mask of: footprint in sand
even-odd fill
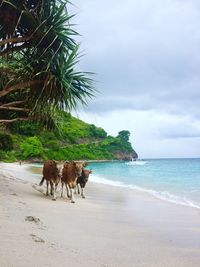
[[[34,222],[37,226],[38,224],[38,229],[42,230],[46,230],[48,228],[39,220],[41,219],[33,216],[26,216],[25,219],[25,221],[32,222]],[[27,203],[20,202],[25,205]]]
[[[11,193],[10,195],[17,196],[19,196],[15,193]]]
[[[45,240],[33,234],[30,234],[30,235],[35,242],[44,243],[45,243]]]
[[[26,205],[26,203],[21,201],[18,201],[18,203],[25,205]]]
[[[33,222],[37,224],[41,223],[40,222],[40,219],[33,216],[26,216],[25,221]]]

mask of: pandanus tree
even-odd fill
[[[45,125],[49,125],[53,122],[54,114],[61,110],[70,110],[76,108],[79,102],[86,104],[88,99],[92,97],[94,92],[92,79],[88,78],[90,73],[77,71],[77,64],[79,61],[79,46],[75,39],[78,34],[73,28],[71,21],[72,17],[67,12],[68,1],[54,0],[0,0],[0,123],[9,123],[15,121],[31,119],[42,121]]]

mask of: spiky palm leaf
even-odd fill
[[[13,98],[18,99],[24,98],[24,107],[28,106],[30,111],[23,114],[25,116],[38,117],[39,114],[46,116],[48,113],[51,118],[53,112],[57,109],[69,109],[76,108],[79,101],[83,104],[87,103],[87,99],[93,96],[94,90],[92,80],[87,77],[89,73],[78,72],[76,68],[79,58],[78,52],[79,48],[74,38],[78,33],[72,29],[70,22],[72,17],[66,11],[66,6],[69,2],[68,1],[48,0],[39,1],[29,0],[20,1],[14,0],[5,0],[0,2],[0,55],[6,55],[8,61],[8,65],[14,62],[18,65],[16,69],[17,76],[10,77],[9,86],[0,89],[0,105]],[[12,23],[6,23],[10,20],[12,14]],[[5,17],[5,11],[8,16]],[[15,117],[15,113],[11,114]]]

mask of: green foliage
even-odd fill
[[[29,122],[16,122],[12,124],[9,127],[9,128],[12,132],[13,133],[20,133],[22,135],[28,136],[35,135],[39,134],[39,124],[35,122],[27,123]]]
[[[0,133],[0,149],[5,151],[9,151],[13,149],[13,142],[11,136],[7,134]]]
[[[77,145],[70,145],[66,147],[60,148],[60,150],[58,151],[54,151],[50,149],[46,150],[45,154],[48,159],[67,160],[87,160],[106,159],[113,159],[114,157],[112,153],[108,151],[105,147],[101,147],[100,145],[90,144],[81,144]]]
[[[16,161],[15,152],[13,151],[6,151],[8,152],[1,150],[0,151],[0,160],[3,160],[5,162],[14,162]]]
[[[79,34],[74,30],[71,21],[73,15],[68,14],[68,9],[69,1],[56,0],[42,1],[28,0],[24,1],[14,0],[9,0],[5,1],[0,1],[0,54],[1,58],[0,67],[0,123],[11,123],[16,120],[33,119],[50,128],[56,127],[57,116],[59,111],[76,109],[78,104],[87,104],[87,100],[94,96],[93,80],[88,77],[92,74],[88,72],[80,72],[77,66],[80,59],[79,50],[79,45],[76,40]],[[26,134],[28,129],[25,129]]]
[[[92,124],[88,124],[74,117],[73,117],[68,113],[67,112],[64,116],[63,122],[61,125],[61,135],[65,138],[71,143],[80,143],[78,142],[82,140],[80,139],[101,139],[106,137],[108,135],[107,134],[104,129],[103,129]]]
[[[60,132],[51,132],[46,130],[37,124],[28,122],[24,122],[11,128],[12,135],[12,139],[14,143],[13,155],[4,152],[0,154],[0,158],[6,160],[12,160],[13,158],[27,160],[25,159],[37,158],[44,159],[67,160],[79,160],[83,159],[88,160],[118,159],[117,154],[121,153],[132,153],[134,151],[131,145],[127,140],[127,131],[121,131],[117,137],[109,136],[107,134],[103,129],[92,124],[88,124],[74,117],[67,113],[64,113],[59,122],[61,127]]]
[[[96,127],[95,125],[91,124],[90,127],[89,132],[90,130],[90,135],[91,137],[100,138],[106,138],[107,136],[107,134],[104,129],[100,128],[101,127]]]
[[[45,143],[45,147],[54,151],[58,151],[60,148],[60,146],[57,140],[50,140],[52,141],[48,141]]]
[[[122,141],[127,142],[129,141],[130,133],[129,131],[125,130],[119,132],[117,137],[121,139]]]
[[[23,159],[31,158],[35,157],[39,157],[41,158],[43,154],[43,148],[42,144],[38,138],[39,137],[33,136],[35,137],[29,137],[25,139],[22,143],[20,147],[21,151],[21,155]]]

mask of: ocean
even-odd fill
[[[200,159],[147,159],[147,160],[132,162],[112,162],[92,163],[91,162],[87,168],[91,168],[93,172],[90,179],[94,182],[120,187],[126,187],[136,191],[144,192],[144,193],[152,195],[157,198],[176,204],[200,209]]]

